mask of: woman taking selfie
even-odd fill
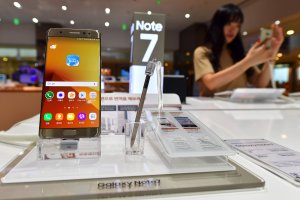
[[[244,88],[248,86],[259,87],[257,88],[267,87],[269,83],[271,74],[269,64],[273,62],[284,38],[282,28],[274,24],[272,26],[273,36],[267,41],[257,41],[249,50],[246,55],[245,53],[240,34],[241,26],[244,19],[243,14],[239,7],[233,4],[227,4],[217,10],[212,19],[204,46],[198,47],[194,52],[194,58],[195,80],[199,84],[201,92],[200,91],[201,96],[213,96],[214,93],[237,88]],[[263,67],[260,69],[256,66],[263,63]],[[268,42],[270,43],[270,48],[265,44]]]

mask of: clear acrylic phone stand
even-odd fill
[[[40,160],[61,159],[91,159],[100,158],[101,154],[101,139],[100,135],[96,137],[86,138],[80,138],[74,139],[70,138],[66,139],[59,138],[55,139],[39,139],[37,143],[38,153],[38,157]]]

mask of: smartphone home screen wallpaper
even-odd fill
[[[99,120],[100,88],[99,84],[100,78],[100,39],[77,38],[49,37],[48,39],[46,60],[45,69],[45,75],[43,88],[42,107],[40,123],[41,128],[76,128],[99,127]]]

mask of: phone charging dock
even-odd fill
[[[100,136],[96,136],[98,137],[82,138],[66,138],[44,139],[39,139],[37,143],[38,151],[38,158],[42,160],[57,159],[83,159],[100,158],[101,154],[101,140]]]

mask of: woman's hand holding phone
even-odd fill
[[[256,42],[249,50],[246,56],[247,61],[248,61],[250,66],[254,66],[275,59],[277,54],[284,39],[283,31],[281,27],[277,25],[273,24],[271,25],[272,31],[272,35],[269,39],[267,38],[262,41],[261,40]],[[268,44],[270,41],[270,44],[271,48],[268,48]],[[261,35],[263,34],[265,33],[261,33]]]
[[[262,41],[257,41],[249,50],[245,58],[248,64],[248,67],[256,66],[257,65],[268,61],[273,58],[273,51],[271,48],[267,48],[265,42],[267,41],[261,42]]]

